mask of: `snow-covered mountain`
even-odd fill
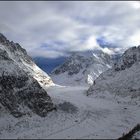
[[[21,64],[22,63],[19,58],[22,60],[20,53],[17,50],[18,55],[11,52],[9,49],[16,50],[16,46],[7,45],[1,41],[0,50],[0,138],[5,139],[11,138],[16,139],[24,139],[33,138],[62,139],[103,139],[101,138],[110,139],[117,139],[131,130],[135,126],[139,123],[140,106],[140,102],[138,100],[138,104],[127,104],[122,102],[118,103],[118,98],[114,98],[111,100],[107,98],[94,98],[94,96],[86,96],[86,92],[88,89],[88,87],[82,84],[81,86],[60,86],[58,85],[46,87],[45,85],[43,90],[38,83],[33,77],[32,71],[32,67],[29,63],[31,69],[29,72],[27,65]],[[124,64],[124,62],[120,62],[115,65],[113,71],[117,73],[124,71],[124,73],[120,75],[124,77],[132,74],[130,73],[126,74],[126,70],[131,69],[134,65],[138,66],[137,61],[139,57],[138,51],[138,47],[135,52],[136,52],[136,59],[135,58],[135,53],[132,53],[128,59],[124,59],[126,66],[120,66]],[[88,52],[87,54],[81,54],[77,59],[73,59],[81,62],[80,65],[84,68],[86,64],[90,65],[92,61],[89,58],[89,56],[93,57],[93,54]],[[134,69],[133,75],[128,78],[131,78],[137,73],[135,77],[133,77],[138,79],[133,80],[139,84],[139,78],[138,69]],[[77,75],[74,74],[76,70],[69,67],[71,76]],[[48,112],[54,108],[52,101],[57,106],[57,111]],[[137,132],[133,138],[139,138],[139,132]],[[29,114],[17,119],[18,118],[14,118],[29,113]],[[46,93],[44,89],[51,95],[51,99]],[[98,63],[103,59],[95,59]],[[46,116],[46,113],[48,117],[42,118],[39,116]],[[96,57],[99,55],[96,51]],[[132,61],[132,55],[135,61]],[[28,62],[24,55],[25,60],[23,60]],[[121,84],[120,80],[117,84]],[[15,117],[11,116],[12,113]],[[31,61],[30,57],[28,61]],[[90,93],[93,93],[92,89]],[[127,99],[121,98],[127,101]],[[85,70],[81,68],[80,70]],[[114,74],[115,77],[118,76]],[[60,79],[64,77],[59,77]],[[131,85],[133,82],[131,80]],[[75,65],[72,66],[75,68]]]
[[[26,50],[21,47],[18,43],[14,43],[12,40],[11,42],[8,40],[1,34],[0,35],[0,42],[1,44],[0,49],[5,50],[8,54],[12,60],[13,60],[25,71],[30,75],[34,77],[40,84],[51,85],[53,85],[53,82],[50,77],[35,64],[32,60],[30,56],[28,56]]]
[[[11,42],[5,37],[1,34],[0,35],[0,104],[8,110],[13,116],[18,117],[22,116],[22,115],[27,113],[30,110],[26,109],[28,108],[37,114],[41,116],[45,116],[46,115],[48,111],[52,110],[54,107],[50,97],[48,96],[46,92],[40,85],[41,84],[52,85],[53,83],[50,77],[44,72],[39,68],[36,65],[32,60],[27,54],[26,50],[22,48],[19,44],[12,42]]]
[[[97,78],[100,74],[106,70],[111,67],[111,57],[107,54],[100,50],[96,50],[96,51],[76,52],[74,53],[68,58],[66,60],[63,64],[58,67],[54,69],[51,75],[52,78],[55,83],[63,85],[70,85],[93,84],[93,80]]]
[[[136,47],[133,47],[125,51],[123,55],[121,57],[118,62],[116,62],[112,68],[106,71],[99,76],[95,81],[93,85],[89,88],[88,93],[89,94],[95,94],[106,95],[106,93],[110,93],[116,95],[114,96],[120,95],[124,97],[128,97],[129,96],[133,98],[137,97],[137,99],[140,99],[140,46]]]

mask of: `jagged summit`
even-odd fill
[[[55,82],[63,85],[64,84],[71,85],[88,84],[92,84],[93,80],[100,74],[104,71],[111,67],[111,59],[109,55],[104,53],[105,52],[99,51],[95,51],[97,52],[91,51],[88,51],[84,52],[77,52],[73,53],[70,57],[68,57],[64,63],[58,67],[53,71],[51,76],[52,78]]]
[[[136,46],[129,49],[125,51],[121,58],[118,62],[114,64],[114,69],[117,71],[121,70],[125,70],[126,68],[130,68],[133,64],[140,61],[140,44],[137,48]]]
[[[95,84],[94,84],[90,87],[88,91],[88,95],[91,94],[98,94],[102,95],[108,93],[122,96],[124,97],[129,96],[134,98],[139,97],[140,97],[140,46],[136,47],[133,47],[125,51],[121,58],[120,58],[118,62],[116,62],[112,68],[104,72],[95,80]]]
[[[47,84],[48,86],[52,84],[52,82],[49,76],[39,69],[32,60],[27,54],[26,50],[24,49],[18,44],[8,40],[1,33],[0,36],[0,104],[7,110],[15,117],[20,117],[25,114],[26,114],[31,111],[41,116],[46,116],[49,110],[50,112],[54,107],[50,97],[48,95],[46,91],[42,88],[38,82],[42,82],[42,84]]]
[[[12,59],[17,62],[17,65],[18,63],[21,68],[25,70],[28,74],[32,76],[41,84],[49,85],[53,85],[53,82],[50,77],[35,64],[32,59],[27,53],[25,49],[24,49],[17,43],[15,43],[12,41],[7,40],[7,39],[4,35],[0,34],[0,40],[1,48],[6,51],[11,58]]]

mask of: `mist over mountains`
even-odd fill
[[[60,65],[65,61],[67,57],[52,58],[38,57],[34,57],[33,59],[36,64],[43,70],[47,73],[50,74],[53,70],[55,68]]]

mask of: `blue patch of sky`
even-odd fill
[[[109,42],[107,42],[104,36],[100,36],[100,37],[96,39],[97,43],[103,48],[108,47],[109,48],[113,48],[118,47],[114,45]]]

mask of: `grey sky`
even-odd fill
[[[8,2],[0,1],[0,31],[10,39],[16,42],[18,42],[27,50],[30,55],[34,56],[57,57],[66,55],[70,51],[80,51],[92,49],[96,48],[100,48],[99,44],[96,41],[97,38],[104,37],[107,42],[115,44],[121,48],[116,49],[121,49],[132,46],[140,44],[140,28],[140,2],[136,1],[125,1],[127,2],[119,1],[98,1],[100,2],[92,1],[76,1],[78,2],[72,1],[64,2],[60,1],[44,2],[46,1],[38,2],[28,2],[24,1]],[[106,47],[105,51],[109,51]]]

